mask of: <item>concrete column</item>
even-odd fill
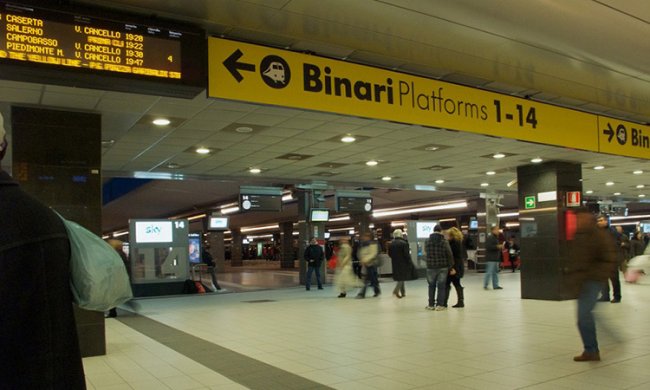
[[[281,232],[281,258],[280,260],[281,264],[281,268],[286,269],[291,269],[295,268],[294,253],[293,222],[283,222],[280,224]]]
[[[569,259],[565,230],[566,192],[571,191],[582,191],[581,172],[581,165],[562,162],[550,162],[542,164],[517,167],[520,230],[521,232],[520,253],[522,261],[521,270],[521,298],[551,300],[573,299],[569,291],[562,271]]]
[[[231,266],[235,267],[239,266],[243,266],[242,247],[242,243],[243,237],[239,228],[231,228],[231,235],[232,239],[231,244]]]
[[[215,232],[210,232],[208,235],[208,242],[210,245],[210,249],[209,251],[212,256],[215,263],[216,268],[217,272],[221,272],[225,271],[225,251],[224,232],[217,231]]]
[[[485,271],[485,247],[487,235],[490,234],[492,226],[499,226],[499,220],[498,216],[500,195],[493,193],[488,193],[483,196],[484,202],[477,202],[478,237],[476,257],[477,259],[477,271]]]

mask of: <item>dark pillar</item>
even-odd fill
[[[210,249],[209,251],[213,258],[217,272],[223,272],[225,269],[225,251],[224,232],[219,231],[208,233],[207,241],[210,245]]]
[[[286,269],[291,269],[295,268],[294,253],[293,222],[280,222],[281,234],[281,268]]]
[[[521,233],[521,286],[522,298],[530,299],[559,300],[574,298],[567,292],[562,269],[569,260],[565,235],[565,227],[566,195],[567,191],[582,191],[581,172],[581,165],[561,162],[549,162],[545,164],[521,166],[517,169],[520,229]]]
[[[238,266],[243,266],[242,249],[242,241],[243,237],[239,228],[231,228],[231,235],[232,239],[231,244],[231,266],[235,267]]]
[[[12,107],[13,177],[20,182],[23,189],[44,203],[52,207],[66,218],[76,222],[93,232],[101,237],[101,116],[96,114],[20,107]],[[82,310],[75,306],[75,313],[82,357],[106,355],[104,314],[100,312]]]
[[[500,195],[493,193],[481,194],[481,199],[477,204],[478,237],[476,256],[476,269],[479,271],[485,271],[485,246],[487,237],[491,232],[492,226],[499,226],[499,220],[498,216],[499,210],[498,203],[499,205]]]

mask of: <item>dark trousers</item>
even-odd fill
[[[613,293],[612,299],[616,300],[621,300],[621,287],[618,268],[609,276],[609,281],[611,281]],[[601,300],[609,300],[610,295],[609,292],[610,291],[609,287],[609,283],[604,283],[601,293]]]
[[[449,275],[447,276],[446,287],[446,294],[445,305],[443,306],[447,306],[449,297],[450,295],[450,288],[451,284],[453,284],[459,301],[463,299],[463,295],[462,292],[463,288],[461,284],[461,279],[458,274],[454,275]]]
[[[378,279],[377,268],[372,266],[366,268],[366,274],[364,280],[364,285],[362,289],[358,295],[364,297],[365,297],[367,287],[370,285],[374,288],[374,294],[379,296],[380,292],[379,283]]]

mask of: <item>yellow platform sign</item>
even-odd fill
[[[578,111],[506,95],[352,63],[218,38],[209,38],[209,76],[208,95],[212,97],[283,106],[400,122],[476,133],[591,151],[599,151],[599,129],[598,116]],[[627,155],[627,150],[608,151],[608,153]]]
[[[598,116],[599,130],[599,151],[612,154],[643,158],[647,159],[650,158],[650,126],[637,124],[632,122],[624,121],[602,116]]]

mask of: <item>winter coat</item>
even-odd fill
[[[387,254],[390,256],[392,265],[393,279],[396,281],[402,281],[411,280],[412,270],[412,264],[408,242],[402,238],[395,238],[391,243]]]
[[[311,244],[305,249],[304,257],[309,267],[320,267],[322,263],[324,257],[324,253],[322,247],[316,244]]]
[[[70,284],[70,245],[63,222],[55,213],[20,189],[17,183],[4,172],[0,170],[0,221],[4,222],[0,234],[0,305],[3,314],[0,324],[0,389],[86,389],[75,321]]]
[[[462,242],[454,239],[452,239],[448,242],[452,251],[454,262],[453,269],[454,267],[457,277],[462,278],[464,274],[464,261],[462,255]]]
[[[569,246],[570,254],[569,283],[574,288],[574,292],[578,291],[585,281],[593,281],[607,283],[608,278],[616,269],[618,264],[617,255],[617,249],[613,237],[606,230],[595,227],[589,227],[589,228],[577,231]]]
[[[497,248],[498,242],[498,237],[491,233],[490,233],[486,239],[485,248],[485,258],[486,262],[501,262],[501,249]]]
[[[451,268],[454,264],[453,255],[449,243],[440,232],[433,232],[425,242],[426,250],[426,260],[428,269],[447,268]]]

